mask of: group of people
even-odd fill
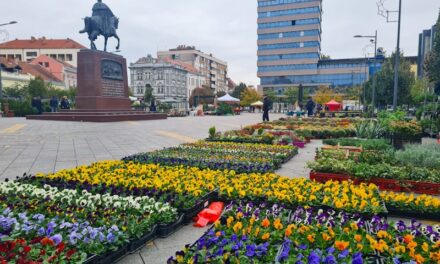
[[[54,95],[49,102],[49,105],[51,109],[51,112],[58,112],[58,109],[70,109],[70,103],[67,97],[67,96],[62,97],[61,102],[59,102],[58,98]],[[31,106],[37,110],[38,114],[42,114],[44,112],[43,108],[43,104],[40,96],[39,96],[32,98]]]
[[[307,102],[305,108],[307,111],[307,115],[309,116],[313,116],[315,113],[315,108],[318,113],[322,111],[322,106],[321,104],[317,104],[313,101],[312,97],[309,97]],[[263,103],[263,122],[269,122],[269,112],[272,108],[272,103],[269,97],[268,96],[264,96]]]

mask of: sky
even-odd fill
[[[118,34],[121,38],[121,55],[127,58],[128,63],[134,62],[139,58],[151,53],[154,57],[158,50],[167,50],[182,44],[195,46],[200,50],[228,62],[230,77],[236,82],[244,82],[251,85],[256,85],[260,82],[256,76],[257,24],[257,0],[103,0],[120,19]],[[368,46],[369,39],[354,39],[354,35],[374,35],[375,30],[378,30],[378,45],[389,53],[395,49],[397,40],[397,23],[387,23],[385,18],[377,15],[376,0],[323,0],[323,19],[322,52],[332,58],[344,58],[363,57],[374,52],[374,47]],[[16,0],[12,1],[0,0],[0,24],[14,20],[20,23],[0,28],[0,43],[8,36],[9,40],[30,38],[30,36],[52,38],[71,38],[89,47],[87,35],[78,33],[83,27],[83,18],[91,15],[91,8],[96,1],[88,0]],[[439,12],[440,0],[403,0],[401,46],[406,55],[417,56],[418,42],[418,34],[424,29],[430,28],[436,22]],[[398,9],[398,0],[385,0],[385,7],[391,11]],[[109,51],[115,50],[115,40],[109,40]],[[99,48],[102,48],[102,42],[98,41]]]

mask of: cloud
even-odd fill
[[[229,75],[237,82],[242,81],[252,84],[259,84],[256,76],[257,0],[103,0],[120,19],[121,54],[127,58],[128,62],[134,62],[140,57],[150,54],[156,55],[157,50],[166,50],[181,44],[192,45],[229,63]],[[323,31],[322,51],[334,58],[363,57],[362,50],[369,40],[353,39],[354,34],[373,34],[377,28],[379,32],[379,45],[390,51],[395,47],[397,25],[386,23],[377,13],[375,0],[324,0]],[[47,36],[49,38],[72,38],[87,46],[89,45],[86,35],[79,35],[78,32],[83,26],[82,18],[90,15],[94,1],[74,0],[16,0],[0,7],[0,16],[2,21],[18,20],[19,24],[7,27],[11,39]],[[409,55],[417,55],[418,33],[435,23],[440,5],[437,0],[424,0],[422,1],[404,1],[402,27],[402,49]],[[397,0],[389,0],[385,3],[390,9],[395,8]],[[110,49],[117,44],[112,40],[109,44]],[[97,42],[102,46],[102,41]]]

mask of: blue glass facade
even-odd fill
[[[320,20],[316,18],[313,18],[309,19],[303,19],[287,21],[272,22],[264,23],[259,23],[258,25],[258,29],[276,28],[281,27],[297,26],[301,25],[318,24],[320,23]]]
[[[291,49],[309,47],[319,47],[320,43],[317,41],[309,41],[307,42],[297,42],[289,43],[273,44],[259,45],[258,50],[265,50],[284,49]]]
[[[310,2],[315,1],[317,0],[271,0],[267,1],[262,1],[258,2],[258,6],[261,7],[271,6],[280,5],[288,4],[299,3]]]
[[[300,53],[296,54],[289,54],[269,55],[262,55],[258,57],[258,61],[266,61],[285,60],[304,59],[319,59],[319,54],[317,53]]]
[[[309,7],[311,8],[306,8],[292,9],[276,11],[259,12],[258,15],[259,18],[276,17],[285,16],[302,14],[319,13],[320,11],[319,7]]]
[[[299,31],[283,32],[279,33],[263,34],[259,34],[258,36],[258,40],[275,39],[290,38],[308,36],[318,36],[320,35],[320,31],[318,30],[305,30],[303,31]]]
[[[321,25],[322,1],[318,0],[269,0],[267,1],[258,1],[258,16],[259,20],[258,27],[259,31],[258,38],[258,75],[261,81],[261,85],[265,87],[283,87],[283,85],[295,86],[301,84],[316,86],[323,85],[349,87],[363,84],[369,77],[381,69],[381,63],[374,64],[365,59],[319,60],[321,55]],[[285,42],[289,38],[296,38],[291,42]],[[308,1],[313,3],[305,5]],[[289,64],[285,65],[287,60]]]

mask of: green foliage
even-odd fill
[[[209,138],[214,138],[216,134],[216,127],[214,126],[215,127],[210,127],[209,130]]]
[[[261,95],[254,89],[250,88],[246,88],[241,94],[240,97],[241,100],[240,105],[243,106],[250,106],[251,104],[256,102],[262,99]]]
[[[392,121],[404,121],[406,113],[400,109],[396,110],[398,111],[392,112],[386,111],[382,111],[378,113],[378,118],[381,123],[386,127],[389,127]]]
[[[233,110],[232,106],[229,105],[224,103],[221,103],[216,111],[218,113],[216,114],[223,115],[231,115],[233,114]]]
[[[380,122],[376,120],[365,120],[361,122],[360,122],[355,125],[356,135],[359,138],[372,139],[376,139],[380,138],[384,135],[386,131],[386,127]]]
[[[342,138],[338,139],[327,139],[323,140],[323,143],[327,145],[338,146],[336,145],[345,146],[349,146],[358,147],[363,146],[361,147],[365,150],[388,150],[392,148],[392,147],[387,140],[383,139],[365,139],[345,138]]]
[[[11,98],[19,99],[27,97],[27,92],[25,88],[21,85],[20,84],[16,84],[10,87],[5,87],[3,90],[4,94],[2,95],[9,98]]]
[[[262,135],[264,133],[264,129],[263,128],[259,128],[257,133],[259,134],[257,135]]]
[[[413,104],[418,105],[422,103],[426,100],[430,100],[431,101],[434,95],[433,91],[430,91],[430,85],[428,79],[424,78],[420,79],[417,79],[413,85],[412,84],[410,92],[411,94],[411,100]]]
[[[438,18],[437,25],[437,31],[435,35],[436,36],[433,42],[433,48],[432,50],[427,56],[425,64],[425,69],[427,73],[427,75],[430,81],[435,85],[437,94],[440,95],[440,13]]]
[[[412,145],[406,145],[405,150],[399,151],[395,153],[395,159],[399,164],[407,166],[424,167],[435,169],[440,169],[440,145],[436,145],[432,144],[428,145],[421,145],[416,144]]]
[[[145,88],[146,88],[145,90],[144,97],[144,101],[146,105],[150,106],[151,103],[154,99],[153,93],[153,89],[150,84],[147,84]]]
[[[47,96],[48,92],[48,88],[44,81],[41,77],[38,76],[30,81],[27,87],[27,92],[30,97],[37,97],[39,96],[43,98]]]
[[[213,90],[207,87],[202,87],[204,88],[197,88],[193,90],[190,97],[189,102],[192,107],[195,107],[199,105],[212,104],[214,103],[214,94]]]
[[[27,100],[22,100],[24,101],[18,100],[7,100],[7,101],[9,104],[9,109],[13,111],[14,111],[14,115],[17,117],[24,117],[27,115],[32,115],[37,114],[37,110],[31,107],[31,102]]]
[[[244,83],[241,83],[237,86],[236,86],[232,94],[230,95],[235,98],[240,98],[240,97],[243,92],[247,87],[248,86]]]
[[[393,101],[394,77],[394,69],[395,53],[393,53],[391,57],[386,59],[382,67],[381,71],[377,72],[374,77],[376,80],[376,104],[380,106],[392,105]],[[403,54],[400,54],[401,58],[401,62],[399,67],[398,100],[398,105],[406,104],[410,104],[411,100],[411,95],[410,90],[415,81],[415,76],[411,69],[411,64],[405,60]],[[371,102],[372,90],[373,78],[365,84],[366,94],[366,102]]]

